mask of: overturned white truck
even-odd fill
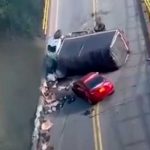
[[[65,76],[74,75],[78,75],[86,73],[95,71],[104,72],[109,72],[114,71],[118,69],[125,64],[128,58],[130,51],[129,47],[129,43],[121,30],[114,30],[112,31],[107,31],[103,32],[84,35],[83,36],[71,37],[65,38],[62,43],[57,55],[57,62],[58,64],[57,73],[60,72]]]

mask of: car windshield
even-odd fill
[[[98,84],[102,83],[104,79],[102,77],[98,76],[94,78],[93,79],[86,82],[86,86],[90,89],[92,89],[98,85]]]

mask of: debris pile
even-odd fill
[[[63,91],[63,90],[67,91],[70,89],[70,85],[64,86],[58,86],[56,81],[47,82],[43,80],[40,88],[40,95],[39,104],[37,108],[36,117],[35,121],[34,122],[34,127],[35,125],[34,131],[32,137],[32,150],[46,150],[53,149],[53,147],[49,147],[50,145],[50,131],[53,126],[53,124],[50,119],[50,115],[51,113],[61,109],[67,101],[69,104],[75,101],[75,97],[71,95],[57,95]]]

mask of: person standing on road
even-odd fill
[[[106,24],[102,23],[101,18],[100,16],[96,16],[95,20],[95,24],[94,31],[97,32],[105,31],[106,29],[105,25]]]
[[[46,55],[44,59],[44,66],[43,64],[44,68],[44,79],[47,81],[49,81],[49,77],[50,78],[54,81],[55,81],[55,77],[54,79],[53,75],[57,67],[57,64],[56,59],[47,55]]]

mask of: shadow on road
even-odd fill
[[[74,102],[70,103],[67,102],[67,100],[64,104],[63,108],[60,108],[62,109],[56,111],[56,112],[51,113],[52,115],[56,117],[56,116],[59,117],[63,117],[69,115],[73,115],[77,114],[86,115],[86,112],[90,110],[92,106],[87,102],[82,99],[81,99],[77,97],[76,96],[76,100]]]

